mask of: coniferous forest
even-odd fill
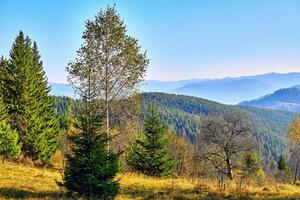
[[[2,56],[0,62],[0,156],[2,160],[0,176],[0,198],[10,199],[204,199],[300,199],[299,179],[300,155],[300,117],[295,113],[271,110],[240,105],[227,105],[196,97],[156,92],[140,92],[139,88],[145,78],[151,60],[137,38],[131,36],[122,17],[118,13],[116,7],[107,6],[86,22],[79,47],[74,58],[66,66],[68,84],[75,89],[77,98],[50,95],[51,88],[48,81],[38,43],[23,31],[17,33],[7,57]]]

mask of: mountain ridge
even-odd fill
[[[239,103],[239,105],[256,107],[268,109],[277,110],[288,111],[298,113],[300,112],[300,87],[298,86],[292,86],[294,87],[287,88],[283,88],[278,90],[273,93],[266,95],[256,99]]]

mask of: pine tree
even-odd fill
[[[47,164],[58,145],[58,125],[57,120],[55,117],[55,111],[52,98],[49,95],[50,89],[47,82],[36,43],[33,44],[28,36],[26,38],[21,31],[15,40],[15,41],[10,52],[10,58],[8,63],[3,70],[3,100],[7,108],[9,119],[8,121],[12,129],[16,129],[22,144],[22,151],[25,156],[30,158],[33,160],[39,160]]]
[[[167,147],[167,129],[165,125],[161,121],[155,109],[156,108],[152,108],[150,116],[146,117],[144,127],[144,132],[136,141],[133,145],[128,157],[127,163],[136,171],[141,172],[147,175],[161,177],[170,176],[173,172],[175,168],[175,161],[173,157],[169,153]]]
[[[7,117],[4,105],[3,106],[2,98],[0,98],[0,156],[2,156],[3,161],[8,158],[12,158],[16,159],[20,158],[21,154],[21,147],[19,143],[19,138],[17,133],[15,130],[11,130],[10,126],[7,123]]]

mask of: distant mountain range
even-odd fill
[[[295,85],[300,85],[300,73],[293,72],[284,74],[276,73],[271,73],[252,76],[234,77],[228,77],[221,79],[196,79],[173,81],[169,81],[147,80],[142,83],[140,89],[143,92],[160,92],[180,94],[199,97],[227,104],[237,104],[241,102],[252,100],[274,92],[279,89],[291,87]],[[65,84],[51,83],[52,90],[50,94],[59,96],[66,95],[64,96],[74,97],[74,89]]]
[[[236,104],[240,102],[258,98],[264,95],[269,94],[279,89],[291,87],[300,84],[300,73],[293,72],[295,73],[288,73],[284,74],[276,73],[271,73],[259,75],[251,76],[235,77],[237,78],[228,77],[221,79],[198,79],[175,81],[146,81],[141,88],[142,91],[149,92],[165,92],[170,93],[181,94],[198,97],[204,98],[215,101],[228,104]]]
[[[264,96],[255,100],[241,102],[240,105],[247,106],[249,106],[263,108],[276,110],[280,110],[300,113],[300,85],[289,88],[286,88],[280,89],[271,94],[267,95]]]
[[[75,97],[75,91],[70,85],[62,83],[50,83],[51,89],[50,94],[56,96],[65,96],[73,98]]]

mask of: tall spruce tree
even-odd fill
[[[30,70],[32,62],[32,51],[30,46],[31,44],[30,40],[24,36],[23,32],[20,32],[16,38],[10,52],[10,56],[8,64],[3,69],[3,83],[2,87],[3,97],[3,101],[7,108],[7,112],[9,116],[9,122],[12,129],[16,129],[20,136],[21,141],[27,132],[27,120],[26,115],[27,109],[26,109],[30,96],[28,88],[29,84],[30,86],[29,80],[31,79],[31,75]]]
[[[35,160],[42,160],[45,164],[49,162],[51,157],[54,153],[58,146],[58,142],[59,124],[57,119],[55,115],[55,111],[53,99],[49,94],[50,90],[47,79],[44,72],[42,63],[36,42],[34,42],[32,48],[33,59],[32,61],[31,72],[33,75],[31,80],[32,90],[32,98],[30,102],[28,102],[28,107],[31,112],[29,114],[28,119],[30,119],[28,126],[28,131],[24,138],[24,142],[26,147],[26,154]]]
[[[12,128],[17,130],[22,144],[22,151],[25,156],[30,158],[33,160],[39,160],[45,163],[49,163],[51,156],[57,148],[58,132],[58,124],[55,115],[55,111],[52,99],[49,95],[50,89],[47,82],[36,43],[32,44],[30,38],[24,36],[23,32],[20,32],[15,41],[10,52],[10,57],[7,65],[3,70],[3,100],[7,108],[9,118],[9,122]]]
[[[161,121],[157,113],[155,108],[153,107],[150,115],[146,117],[144,126],[144,130],[143,134],[139,137],[133,145],[128,157],[127,163],[136,171],[146,174],[146,175],[162,177],[169,176],[172,174],[175,168],[175,160],[169,153],[167,147],[167,127]]]

